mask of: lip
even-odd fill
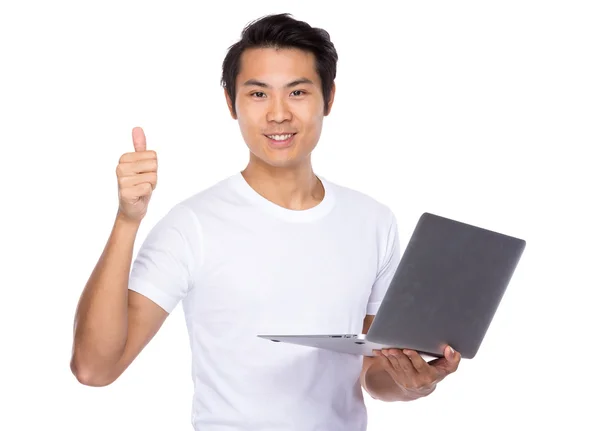
[[[284,135],[289,134],[293,135],[289,138],[283,141],[278,141],[270,138],[266,135],[263,135],[267,138],[270,147],[278,149],[283,148],[289,147],[292,143],[296,135],[296,133],[275,133],[271,135]]]

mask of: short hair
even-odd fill
[[[242,54],[246,49],[255,48],[295,48],[313,53],[316,60],[316,69],[321,81],[321,87],[324,99],[324,109],[326,114],[336,74],[338,55],[334,45],[331,41],[329,33],[323,29],[310,26],[308,23],[295,19],[288,13],[264,16],[248,24],[243,30],[239,41],[230,46],[222,64],[222,71],[221,84],[226,90],[232,102],[234,114],[235,113],[236,79],[240,71]]]

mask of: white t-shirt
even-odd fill
[[[239,172],[176,205],[152,229],[142,245],[132,267],[129,288],[146,296],[170,313],[182,301],[191,344],[194,386],[192,422],[196,431],[292,431],[362,431],[366,429],[367,417],[360,380],[362,357],[302,346],[274,342],[258,338],[258,334],[296,334],[361,333],[365,314],[375,314],[399,262],[400,254],[396,218],[390,209],[367,195],[330,182],[319,175],[325,189],[324,199],[315,207],[300,211],[283,208],[264,198],[251,187]]]

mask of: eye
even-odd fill
[[[251,93],[251,95],[256,97],[261,98],[266,97],[265,93],[261,92],[253,92],[255,93]]]
[[[296,90],[292,92],[292,95],[300,96],[306,94],[306,92],[302,90]]]

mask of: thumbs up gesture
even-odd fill
[[[123,219],[137,223],[141,222],[147,211],[148,205],[151,195],[157,184],[157,155],[155,151],[146,149],[146,137],[141,127],[135,127],[132,132],[134,151],[122,155],[117,166],[116,171],[118,181],[119,201],[119,210],[118,215]]]

